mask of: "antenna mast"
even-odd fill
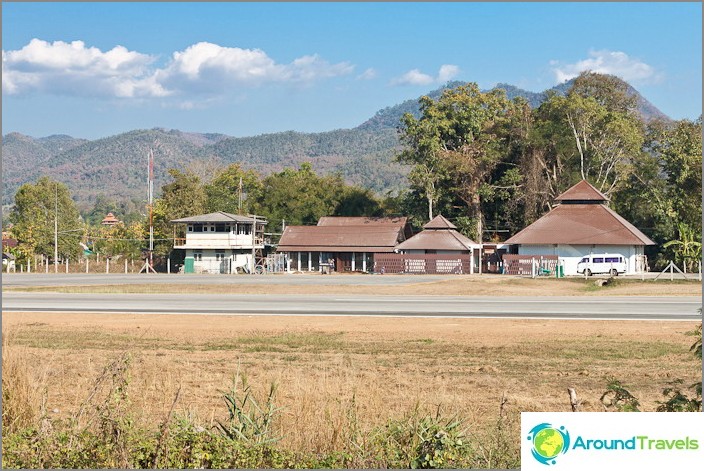
[[[148,154],[148,179],[147,181],[148,185],[147,206],[149,210],[149,247],[148,256],[143,267],[140,271],[140,273],[143,271],[157,273],[153,267],[153,254],[154,242],[153,219],[153,194],[154,172],[154,158],[153,149],[150,147]]]

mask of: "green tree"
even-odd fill
[[[205,213],[207,200],[206,193],[199,177],[190,172],[182,172],[176,169],[170,169],[168,173],[172,177],[173,181],[162,186],[160,197],[155,200],[152,210],[155,242],[154,247],[155,253],[162,256],[169,254],[173,248],[174,227],[171,220],[189,216],[199,215]],[[149,221],[147,217],[144,231],[146,239],[143,249],[148,247],[149,227]]]
[[[545,183],[550,189],[550,200],[581,179],[586,179],[608,197],[617,192],[629,178],[634,170],[633,163],[641,156],[644,143],[644,126],[636,111],[636,102],[626,83],[613,76],[585,72],[578,77],[566,96],[552,94],[535,112],[535,126],[529,136],[536,149],[534,155],[543,171]]]
[[[310,163],[302,163],[298,170],[288,168],[279,173],[271,174],[263,180],[262,192],[255,208],[258,213],[266,217],[271,224],[277,224],[284,219],[287,225],[315,225],[320,217],[334,215],[339,204],[345,184],[340,176],[319,176],[314,172]]]
[[[38,179],[34,184],[28,183],[21,186],[15,196],[15,204],[9,220],[14,224],[13,233],[18,240],[20,250],[25,257],[30,257],[36,254],[41,254],[53,258],[54,252],[55,220],[58,228],[58,258],[77,259],[81,252],[80,244],[84,229],[79,213],[71,196],[69,188],[64,184],[43,176]]]
[[[702,186],[702,116],[695,121],[685,120],[678,121],[672,126],[664,128],[655,140],[654,149],[666,178],[667,183],[666,197],[669,202],[668,214],[675,223],[682,222],[692,229],[698,228],[697,235],[701,236],[702,206],[701,194]]]
[[[232,164],[217,173],[210,183],[205,185],[206,201],[205,208],[207,212],[222,211],[235,214],[245,214],[252,213],[255,202],[261,197],[262,183],[258,174],[252,170],[243,170],[239,164]],[[240,209],[240,193],[242,196]]]
[[[696,262],[701,261],[702,255],[702,248],[701,237],[696,234],[696,232],[684,223],[679,223],[678,228],[678,232],[679,238],[674,240],[669,241],[663,244],[663,248],[667,249],[671,248],[676,262],[685,264],[691,273]]]
[[[425,178],[419,183],[431,206],[433,199],[437,201],[440,183],[450,183],[451,187],[443,190],[450,191],[468,207],[467,217],[471,218],[474,229],[470,235],[481,242],[483,230],[483,218],[482,198],[490,194],[492,184],[491,177],[506,151],[506,135],[508,116],[511,105],[502,89],[497,89],[483,94],[477,85],[473,83],[445,90],[437,101],[427,97],[421,97],[421,117],[417,121],[413,116],[405,115],[401,131],[406,148],[400,155],[399,161],[415,164],[411,175],[421,175]]]

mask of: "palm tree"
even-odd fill
[[[686,271],[689,264],[690,272],[695,261],[700,261],[702,257],[702,244],[699,239],[700,239],[692,228],[683,223],[678,223],[678,227],[679,239],[669,241],[663,244],[663,248],[675,247],[673,249],[676,262],[683,262]]]

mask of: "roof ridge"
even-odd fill
[[[637,238],[642,241],[647,245],[656,245],[653,241],[641,231],[631,223],[624,218],[615,211],[609,207],[605,205],[603,206],[611,216],[615,219]]]

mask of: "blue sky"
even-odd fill
[[[502,81],[533,91],[542,91],[587,69],[619,75],[630,82],[659,109],[674,119],[697,119],[702,109],[702,8],[700,3],[317,3],[2,3],[2,133],[19,132],[36,137],[58,134],[93,139],[131,130],[157,127],[245,136],[290,130],[314,132],[358,126],[380,109],[420,96],[450,80],[472,81],[487,89]]]

